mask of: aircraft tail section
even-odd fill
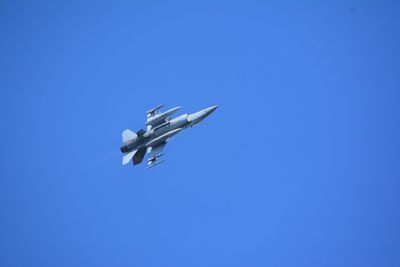
[[[122,132],[122,139],[123,143],[127,143],[125,142],[136,139],[138,135],[129,129],[127,129]]]
[[[122,165],[125,165],[129,163],[135,155],[137,151],[138,150],[134,150],[134,151],[127,153],[123,156]]]

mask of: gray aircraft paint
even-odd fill
[[[184,114],[172,119],[169,117],[180,109],[180,107],[173,108],[165,112],[161,113],[158,111],[164,106],[162,105],[152,109],[147,112],[147,131],[141,130],[135,133],[128,129],[122,132],[123,142],[124,142],[120,149],[124,155],[122,164],[124,165],[128,163],[133,159],[134,165],[141,163],[146,152],[151,154],[148,160],[148,168],[152,167],[162,162],[164,160],[158,160],[162,155],[162,150],[169,139],[188,127],[191,127],[197,124],[216,110],[218,106],[212,106],[192,114]]]

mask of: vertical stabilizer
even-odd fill
[[[123,156],[122,165],[125,165],[129,163],[132,159],[137,151],[138,150],[134,150],[134,151],[127,153]]]

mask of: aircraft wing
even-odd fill
[[[158,113],[158,111],[165,105],[160,105],[158,106],[153,108],[147,111],[147,116],[150,117],[148,116],[153,116]]]
[[[160,112],[160,110],[163,106],[163,104],[152,109],[147,112],[147,118],[146,125],[148,128],[148,130],[157,128],[162,127],[169,124],[170,116],[179,110],[182,107],[176,107],[168,110],[164,112]]]
[[[148,168],[150,168],[164,161],[165,160],[159,160],[159,159],[163,154],[162,152],[166,144],[166,142],[162,142],[153,147],[149,153],[149,157],[147,161],[148,165]]]
[[[149,124],[154,118],[155,117],[160,113],[160,109],[164,106],[162,104],[151,109],[146,112],[147,118],[146,122],[147,128],[147,130],[149,130],[151,129],[153,125]]]
[[[160,105],[151,109],[146,112],[147,116],[147,121],[149,121],[155,116],[158,114],[159,114],[160,110],[163,106],[164,105]]]

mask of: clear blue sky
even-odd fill
[[[0,5],[0,266],[180,266],[184,267],[241,266],[400,266],[400,4],[395,1],[335,1],[328,3],[265,1],[200,1],[196,3],[155,1],[81,1],[60,3],[35,1],[2,1]],[[171,107],[181,105],[184,112],[192,112],[218,103],[219,109],[200,125],[175,137],[166,148],[166,162],[149,171],[145,167],[121,166],[121,131],[127,128],[138,130],[144,126],[145,111],[159,103]]]

